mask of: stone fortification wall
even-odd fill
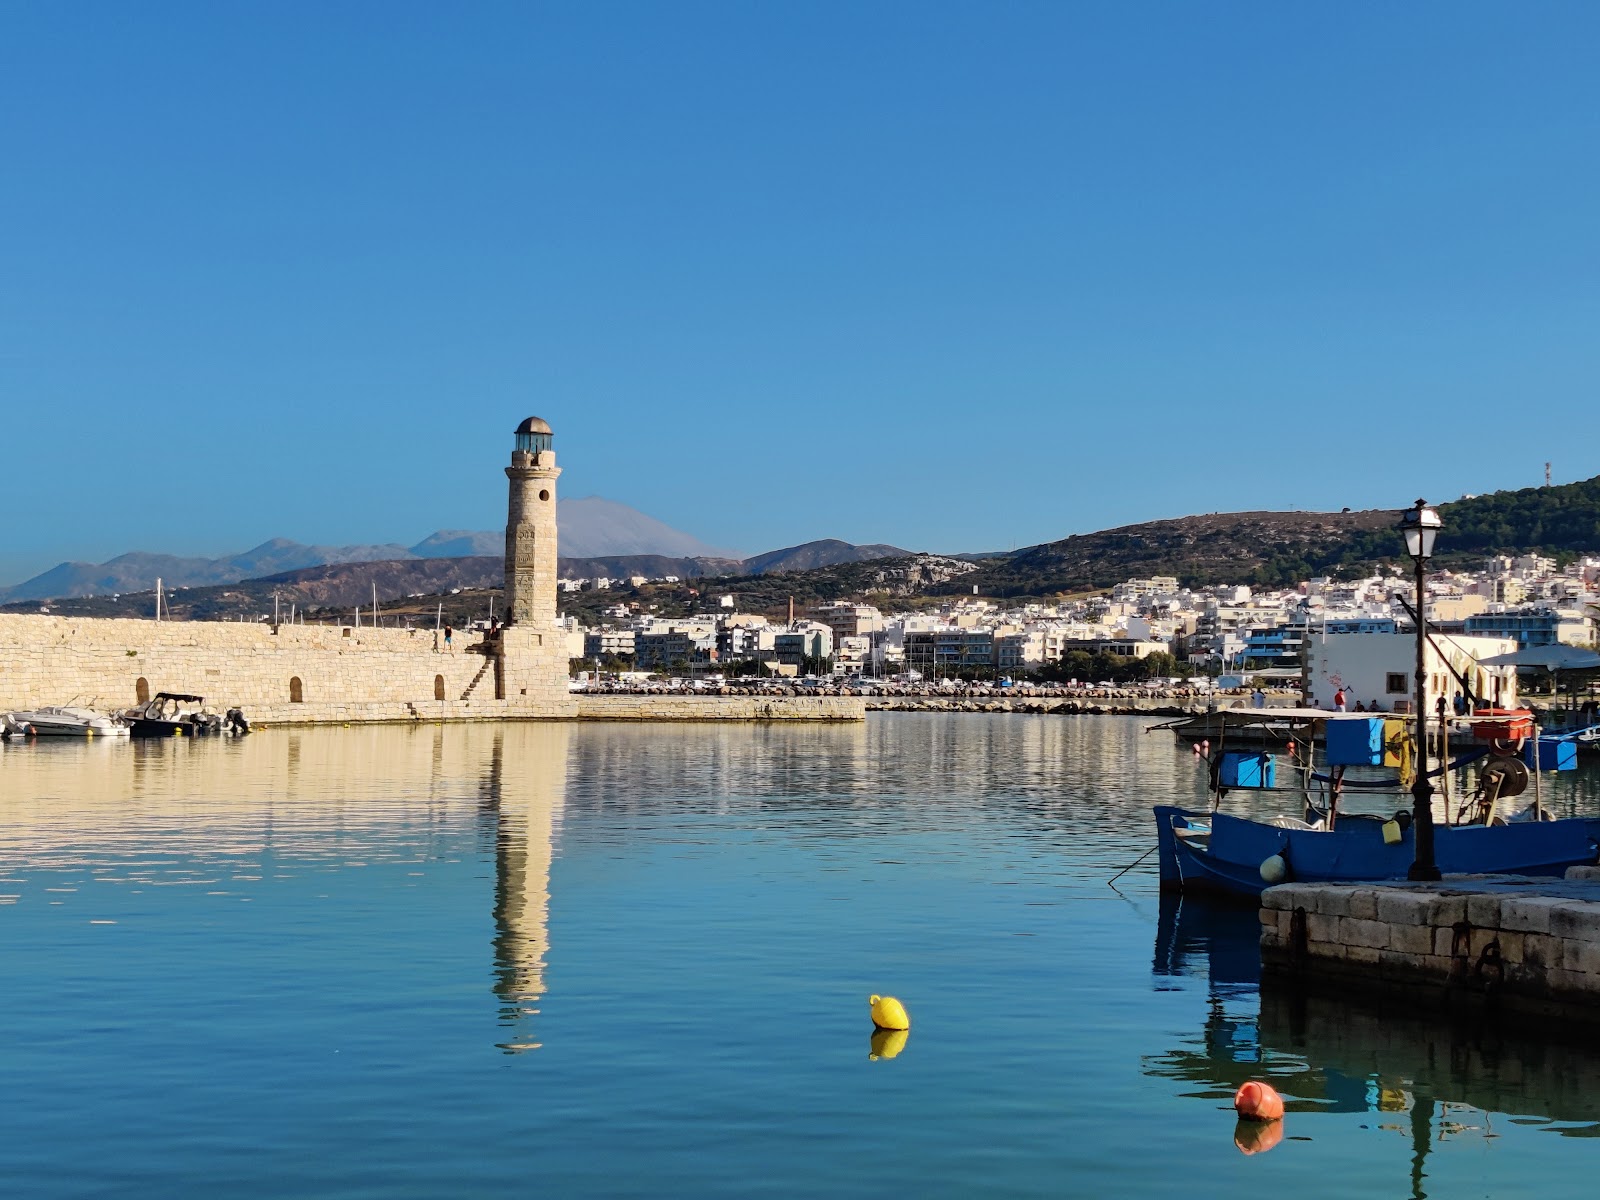
[[[472,719],[568,716],[574,709],[565,692],[565,660],[522,668],[505,700],[497,700],[495,659],[473,651],[482,640],[457,632],[448,651],[430,630],[354,629],[347,627],[103,619],[0,614],[0,710],[69,703],[115,711],[135,704],[141,691],[203,694],[215,712],[238,705],[252,720],[270,722]]]
[[[865,719],[865,703],[859,698],[829,696],[819,697],[596,694],[577,696],[577,716],[582,719],[598,720],[741,721],[761,720],[860,721]]]

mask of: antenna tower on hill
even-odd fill
[[[1551,462],[1547,461],[1545,464],[1545,479],[1544,486],[1548,489],[1551,485]]]

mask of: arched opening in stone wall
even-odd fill
[[[136,703],[141,704],[147,703],[150,699],[150,690],[148,680],[144,677],[139,677],[136,682]]]
[[[434,682],[434,699],[441,701],[446,698],[445,691],[445,681],[443,675],[436,675]]]
[[[291,678],[289,683],[290,703],[303,703],[303,687],[301,678],[297,676]]]

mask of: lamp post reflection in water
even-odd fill
[[[565,802],[569,734],[565,725],[553,722],[521,724],[495,730],[490,760],[482,787],[483,811],[493,819],[495,846],[494,939],[494,993],[500,1000],[500,1023],[510,1031],[499,1047],[510,1055],[539,1047],[531,1026],[546,988],[544,976],[549,945],[548,934],[549,886],[555,834]]]

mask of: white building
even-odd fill
[[[635,632],[631,630],[621,630],[609,628],[587,630],[583,651],[584,657],[632,656],[635,648]]]
[[[1410,711],[1415,691],[1415,636],[1410,633],[1349,633],[1311,636],[1304,646],[1307,701],[1312,707],[1332,709],[1334,693],[1343,687],[1348,709],[1354,710],[1358,702],[1370,711]],[[1436,635],[1428,645],[1425,662],[1428,675],[1427,701],[1431,708],[1442,695],[1453,711],[1455,697],[1463,693],[1459,676],[1465,677],[1475,700],[1484,704],[1498,700],[1501,707],[1514,706],[1518,698],[1515,666],[1482,667],[1479,661],[1517,649],[1512,639]]]

